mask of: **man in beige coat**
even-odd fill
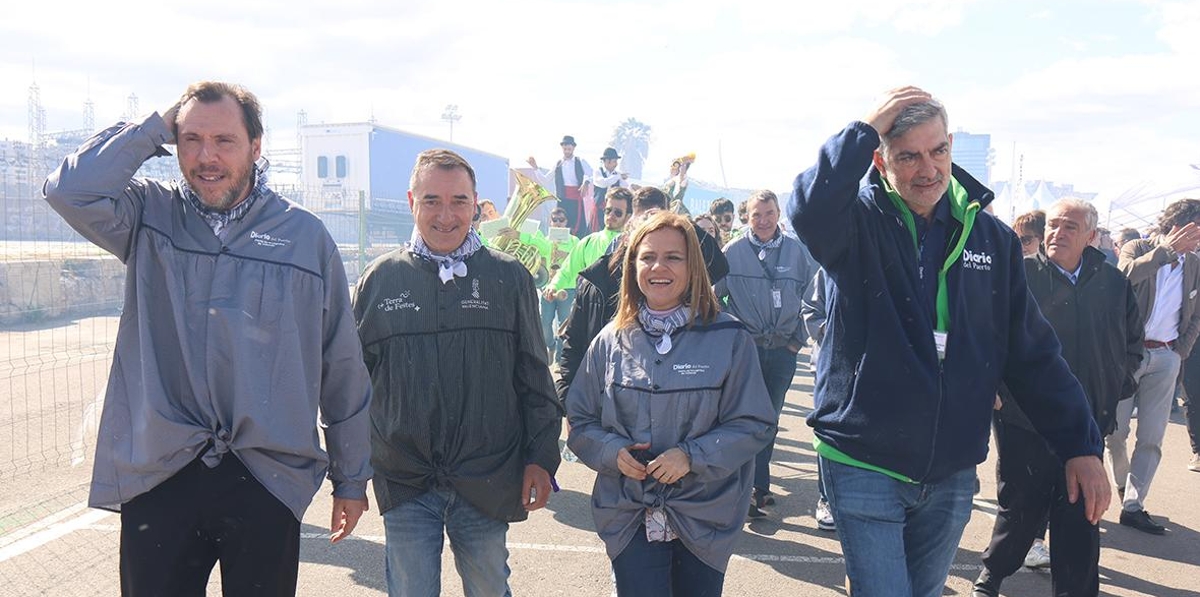
[[[1135,378],[1138,388],[1131,399],[1118,402],[1116,430],[1105,440],[1122,504],[1120,523],[1151,534],[1164,535],[1165,528],[1153,520],[1143,507],[1161,457],[1163,441],[1182,360],[1187,358],[1200,333],[1200,309],[1196,308],[1200,285],[1200,259],[1194,252],[1200,244],[1200,199],[1183,199],[1168,206],[1160,217],[1157,234],[1149,240],[1133,240],[1122,245],[1119,266],[1133,285],[1145,328],[1145,355]],[[1126,444],[1134,408],[1139,412],[1135,447],[1130,457]]]

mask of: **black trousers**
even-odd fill
[[[223,593],[227,596],[294,596],[296,589],[299,555],[299,522],[288,508],[265,489],[233,454],[226,454],[217,468],[209,469],[198,459],[158,486],[123,505],[121,514],[120,570],[123,597],[204,597],[209,577],[216,562],[220,561]]]
[[[1049,450],[1044,440],[1036,432],[1005,422],[997,417],[995,427],[998,454],[997,477],[999,507],[990,544],[982,556],[983,564],[993,577],[1005,578],[1019,570],[1033,541],[1049,521],[1052,584],[1054,596],[1096,596],[1099,590],[1098,567],[1100,540],[1098,527],[1087,522],[1082,496],[1074,505],[1068,502],[1063,464]]]
[[[1188,359],[1183,364],[1184,408],[1187,430],[1193,454],[1200,454],[1200,346],[1191,352]]]

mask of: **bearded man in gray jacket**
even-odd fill
[[[336,245],[318,218],[268,189],[260,156],[263,127],[257,98],[239,85],[205,81],[189,87],[178,103],[163,113],[108,128],[85,142],[45,181],[45,200],[79,233],[127,265],[125,301],[99,431],[89,506],[121,511],[120,571],[123,595],[203,595],[214,563],[220,560],[224,592],[235,595],[294,595],[298,565],[300,520],[327,473],[333,484],[333,542],[348,536],[367,507],[369,382],[357,339],[344,269]],[[145,159],[166,154],[163,145],[177,144],[182,183],[132,178]],[[323,428],[328,454],[322,449],[317,427]]]

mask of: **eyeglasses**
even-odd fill
[[[713,216],[719,221],[725,223],[732,222],[734,217],[733,213],[727,213],[721,214]]]
[[[1038,242],[1038,237],[1033,235],[1024,235],[1019,237],[1020,243],[1023,245],[1029,245]]]
[[[607,206],[604,210],[604,214],[607,215],[611,214],[617,217],[623,217],[625,211],[619,208],[607,208]]]

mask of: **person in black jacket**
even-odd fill
[[[611,249],[595,262],[580,272],[577,282],[575,301],[563,327],[561,348],[558,361],[559,375],[556,381],[556,389],[559,400],[565,405],[568,390],[591,342],[616,314],[617,300],[622,276],[620,266],[624,253],[627,234],[622,234]],[[723,279],[729,270],[728,263],[716,240],[699,228],[695,228],[708,274],[713,283]],[[635,192],[632,204],[633,215],[626,229],[631,230],[652,209],[667,209],[667,195],[658,188],[642,187]]]
[[[1117,402],[1133,395],[1134,375],[1142,360],[1143,326],[1132,286],[1121,272],[1106,262],[1105,255],[1088,244],[1096,236],[1097,212],[1093,204],[1068,198],[1048,209],[1044,253],[1035,253],[1024,260],[1029,289],[1062,344],[1062,355],[1085,390],[1097,426],[1106,437],[1115,427]],[[974,588],[975,597],[997,596],[1001,581],[1019,569],[1030,546],[1049,520],[1052,583],[1054,595],[1096,595],[1098,590],[1099,529],[1085,518],[1082,502],[1068,502],[1062,463],[1036,431],[1026,415],[1002,388],[1002,406],[995,416],[997,451],[998,509],[992,539],[982,557],[984,568]]]

